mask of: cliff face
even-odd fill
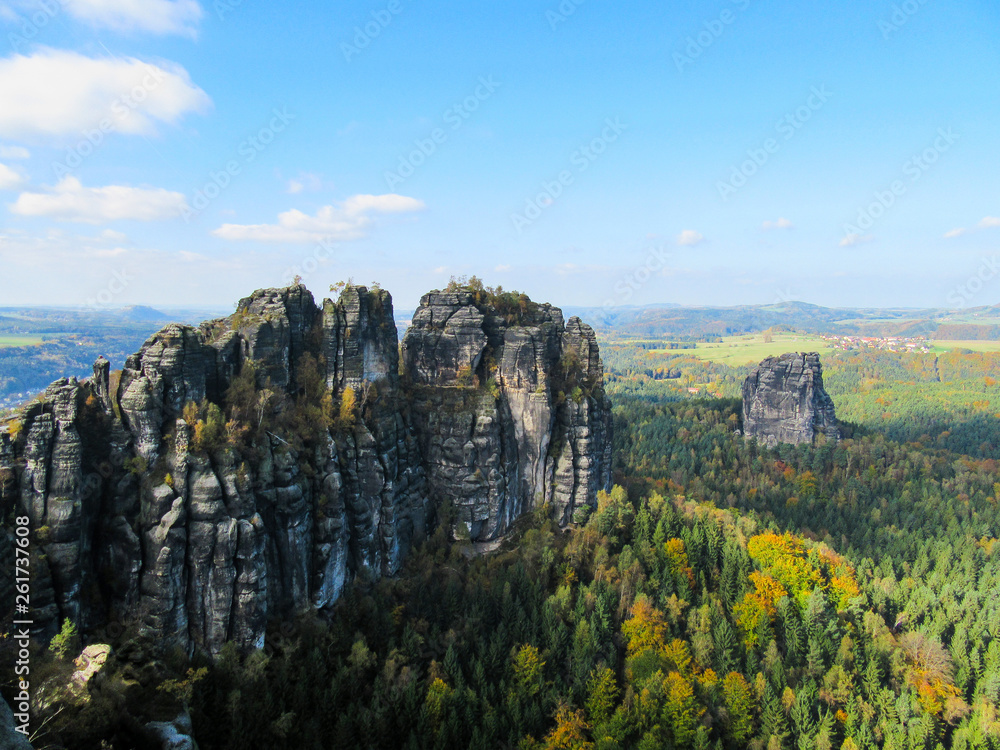
[[[770,357],[761,362],[745,380],[742,390],[744,436],[753,438],[770,447],[780,443],[800,444],[813,442],[816,436],[821,434],[836,441],[840,436],[832,400],[824,390],[819,353],[787,353],[777,357]]]
[[[520,514],[549,502],[561,524],[610,484],[610,414],[594,332],[574,318],[565,326],[559,309],[527,303],[514,317],[474,302],[472,293],[426,294],[403,343],[402,379],[391,297],[382,290],[348,286],[337,300],[318,306],[304,286],[258,292],[240,302],[234,316],[195,327],[171,324],[149,339],[113,379],[108,361],[99,358],[92,379],[57,381],[0,434],[0,512],[28,514],[34,534],[32,603],[37,636],[50,637],[67,617],[87,631],[110,621],[137,624],[165,644],[217,653],[228,639],[244,647],[262,646],[267,619],[309,607],[330,607],[353,577],[371,580],[397,572],[412,542],[446,519],[458,536],[495,540]],[[0,559],[7,559],[11,536],[0,533]]]
[[[424,296],[402,343],[404,373],[412,384],[414,422],[423,448],[431,494],[452,504],[455,533],[477,540],[491,540],[503,535],[523,512],[550,502],[560,523],[569,523],[576,508],[592,504],[597,491],[609,485],[611,457],[611,421],[609,404],[603,393],[603,372],[593,331],[574,317],[565,325],[559,309],[528,302],[512,311],[497,310],[468,292],[433,292]]]

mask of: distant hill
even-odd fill
[[[119,318],[135,322],[161,322],[165,323],[169,322],[173,319],[164,313],[147,306],[136,305],[122,308],[114,313]]]
[[[972,308],[966,310],[891,308],[829,308],[796,301],[784,303],[758,306],[704,307],[659,306],[618,308],[567,308],[603,333],[632,337],[666,337],[679,340],[690,340],[708,336],[724,336],[758,332],[782,326],[804,332],[842,335],[918,337],[941,340],[1000,340],[1000,306]]]

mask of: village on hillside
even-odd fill
[[[932,347],[926,338],[884,337],[858,336],[822,335],[819,337],[829,343],[832,348],[845,351],[866,349],[899,352],[929,353]]]

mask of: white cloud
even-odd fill
[[[178,192],[173,192],[160,188],[138,188],[115,185],[97,188],[84,188],[77,178],[67,177],[46,193],[23,192],[10,208],[13,213],[28,216],[45,216],[63,220],[97,224],[106,221],[126,219],[145,221],[168,219],[181,215],[186,205],[184,196]]]
[[[204,13],[197,0],[70,0],[65,7],[70,14],[79,20],[118,31],[132,32],[139,31],[157,34],[181,34],[193,37],[197,26]]]
[[[1000,227],[1000,218],[994,217],[984,217],[979,223],[979,228],[993,228]]]
[[[0,60],[0,101],[18,103],[0,108],[0,136],[17,138],[28,136],[80,136],[82,132],[100,129],[130,134],[155,134],[156,122],[175,123],[187,112],[204,112],[212,105],[208,95],[192,83],[186,69],[172,63],[151,64],[134,58],[119,59],[91,58],[74,52],[42,49],[29,56],[16,54]]]
[[[874,239],[873,235],[861,235],[854,233],[852,233],[847,235],[840,241],[839,246],[844,247],[848,247],[872,241]]]
[[[705,238],[700,232],[693,230],[683,230],[677,237],[677,244],[687,246],[694,246],[700,244]]]
[[[11,159],[26,159],[30,157],[30,152],[25,148],[18,146],[6,146],[0,145],[0,158]]]
[[[944,234],[944,238],[957,238],[967,233],[967,229],[963,228],[956,228],[949,231]]]
[[[511,270],[512,266],[507,264],[499,264],[494,269],[495,272],[506,272]]]
[[[775,221],[763,221],[762,229],[766,230],[777,229],[790,229],[794,226],[791,221],[785,218],[780,218]]]
[[[266,242],[316,242],[323,239],[338,240],[348,240],[361,238],[371,223],[373,214],[387,214],[419,211],[426,207],[421,200],[395,194],[379,195],[356,195],[339,204],[321,207],[314,217],[294,209],[279,214],[277,224],[242,225],[236,224],[224,224],[211,233],[215,236],[229,240],[250,240]]]
[[[23,178],[18,172],[0,162],[0,190],[10,190],[15,188],[23,182]]]

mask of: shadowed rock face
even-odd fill
[[[744,435],[771,447],[779,443],[801,444],[813,442],[816,436],[821,434],[836,441],[840,436],[832,400],[824,389],[819,353],[787,353],[777,357],[770,357],[761,362],[746,379],[743,385],[743,423]]]
[[[26,514],[35,533],[32,600],[37,637],[50,638],[67,617],[86,633],[110,622],[136,624],[165,644],[217,654],[230,639],[242,647],[262,646],[267,619],[308,607],[328,608],[354,577],[370,580],[396,573],[413,542],[446,517],[457,534],[483,540],[498,538],[522,513],[549,502],[561,524],[611,484],[611,419],[594,332],[575,318],[564,324],[560,310],[528,301],[522,314],[499,313],[463,292],[426,294],[403,343],[403,378],[390,294],[353,286],[318,307],[305,287],[257,291],[240,302],[234,316],[196,326],[169,325],[148,340],[115,377],[102,357],[92,379],[56,381],[40,400],[21,410],[14,430],[0,428],[0,514]],[[222,409],[219,437],[206,445],[203,427],[184,408],[193,401]],[[254,372],[249,401],[238,421],[231,410],[232,394]],[[12,557],[10,529],[0,530],[0,560]],[[351,419],[337,417],[345,393],[357,402]],[[307,438],[288,414],[305,414]]]
[[[32,750],[32,746],[26,736],[16,730],[16,723],[14,714],[11,708],[1,696],[0,699],[0,749],[5,750]]]

